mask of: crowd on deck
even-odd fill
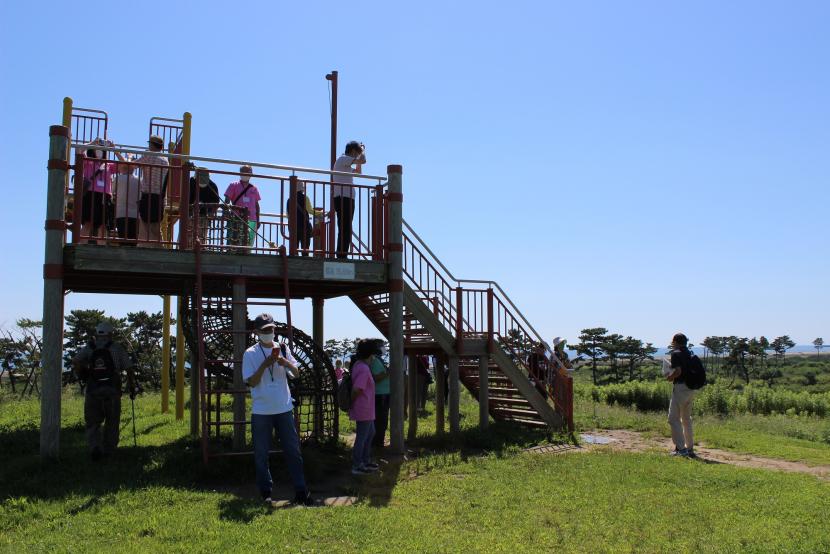
[[[170,173],[168,160],[164,153],[164,141],[159,135],[149,137],[147,153],[136,157],[113,150],[117,161],[109,161],[107,152],[99,147],[113,147],[113,142],[97,139],[86,145],[82,170],[81,237],[94,244],[112,237],[113,231],[119,240],[118,244],[131,245],[161,246],[163,226]],[[185,168],[194,172],[189,181],[189,207],[192,218],[198,208],[199,238],[204,243],[221,207],[223,213],[226,244],[239,253],[254,245],[261,222],[261,193],[251,179],[253,172],[251,165],[242,165],[239,169],[239,179],[229,183],[221,199],[218,186],[212,179],[208,169],[188,163]],[[362,166],[366,161],[364,144],[352,140],[334,163],[332,178],[332,215],[337,224],[336,254],[338,258],[347,258],[352,242],[352,227],[355,210],[355,192],[352,174],[362,173]],[[308,251],[314,233],[320,230],[326,215],[324,210],[313,206],[301,182],[295,193],[295,229],[291,238],[301,250]],[[286,214],[291,211],[291,198],[286,201]]]

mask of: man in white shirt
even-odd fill
[[[353,177],[349,175],[332,175],[333,206],[337,217],[338,238],[336,244],[337,258],[346,258],[350,250],[352,239],[352,224],[355,207],[355,191],[353,187]],[[332,171],[347,173],[361,173],[362,164],[366,163],[364,144],[352,140],[346,145],[345,153],[336,160]]]
[[[274,342],[275,326],[273,319],[269,314],[262,313],[256,318],[254,326],[258,341],[255,345],[247,349],[243,356],[243,378],[250,388],[252,400],[252,429],[257,485],[265,502],[270,504],[273,483],[269,466],[269,452],[274,428],[278,432],[286,464],[295,489],[294,504],[313,505],[312,500],[306,486],[303,468],[303,460],[293,414],[293,403],[287,379],[298,374],[298,366],[287,345]]]

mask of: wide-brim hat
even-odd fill
[[[112,326],[109,322],[103,321],[96,326],[96,335],[108,335],[112,334],[113,330]]]
[[[157,135],[151,135],[148,140],[148,144],[155,145],[161,148],[164,148],[164,143],[163,138]]]

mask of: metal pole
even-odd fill
[[[51,126],[49,131],[50,139],[48,169],[47,204],[45,225],[43,319],[42,378],[40,452],[42,458],[57,458],[59,453],[61,409],[63,329],[64,301],[63,288],[63,251],[66,227],[64,219],[65,189],[68,168],[67,157],[70,129],[64,126]]]
[[[405,453],[404,430],[404,383],[403,364],[404,360],[403,327],[403,295],[404,287],[402,263],[403,246],[402,241],[402,165],[389,165],[387,169],[388,177],[389,226],[390,232],[388,247],[389,257],[388,281],[390,301],[389,326],[390,380],[390,402],[391,406],[390,421],[390,444],[392,452],[400,454]]]
[[[338,71],[333,71],[325,76],[331,83],[331,135],[330,168],[333,169],[336,158],[337,150],[336,146],[337,136],[337,108],[338,86]]]

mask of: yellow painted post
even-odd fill
[[[184,372],[185,352],[183,330],[181,322],[182,316],[183,298],[178,296],[177,306],[176,349],[177,353],[176,360],[176,420],[184,419]],[[184,112],[183,117],[182,142],[182,155],[190,155],[191,126],[192,118],[190,112]],[[191,388],[198,387],[198,379],[193,371],[191,373]],[[182,210],[188,207],[179,205],[179,216]],[[182,182],[181,187],[188,186],[186,183]]]
[[[163,324],[162,367],[161,380],[162,396],[161,405],[162,413],[167,413],[169,409],[170,364],[170,296],[163,296]]]

